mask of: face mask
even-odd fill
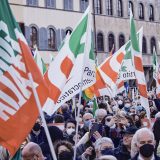
[[[89,119],[88,121],[84,121],[84,126],[88,128],[90,127],[91,123],[91,121]]]
[[[76,130],[72,128],[70,128],[66,130],[67,134],[70,135]]]
[[[122,99],[121,101],[120,99],[118,102],[119,105],[122,105],[123,103]]]
[[[71,152],[69,151],[64,151],[58,155],[58,160],[72,160],[73,156]]]
[[[101,150],[101,154],[104,155],[113,155],[113,150],[111,148],[107,148],[103,150]]]
[[[128,108],[132,105],[130,103],[126,103],[125,106],[127,108]]]
[[[39,131],[41,127],[42,126],[38,123],[35,123],[34,127],[33,128],[34,131]]]
[[[148,158],[152,156],[154,152],[154,146],[151,144],[144,144],[144,145],[140,147],[140,154],[144,157]]]

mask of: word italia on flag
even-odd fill
[[[82,84],[82,90],[83,90],[89,87],[95,83],[95,61],[93,51],[93,46],[92,42],[93,42],[92,38],[91,15],[89,7],[88,7],[86,11],[77,26],[73,31],[71,35],[67,35],[67,36],[62,44],[58,54],[55,59],[51,64],[48,70],[45,75],[45,79],[47,83],[49,86],[50,92],[50,96],[47,101],[43,108],[45,112],[49,114],[50,115],[54,113],[59,107],[67,101],[71,99],[76,94],[80,93],[81,86]]]
[[[150,118],[150,112],[148,100],[147,91],[146,83],[145,79],[143,66],[142,59],[142,40],[143,32],[142,28],[139,36],[139,41],[136,34],[136,30],[134,21],[133,16],[131,9],[130,10],[130,28],[131,44],[131,51],[133,58],[132,57],[135,70],[136,82],[137,82],[138,90],[140,94],[141,105],[145,108],[147,115],[148,118]]]
[[[32,74],[33,80],[42,106],[46,100],[48,96],[48,90],[43,80],[43,78],[32,56],[31,52],[23,35],[18,25],[13,16],[7,0],[0,0],[0,65],[0,125],[0,145],[1,145],[8,149],[11,155],[13,156],[20,146],[20,145],[29,133],[33,126],[39,114],[35,101],[28,75],[30,73]]]

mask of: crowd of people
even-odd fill
[[[93,110],[94,106],[92,100],[87,102],[82,98],[80,106],[77,102],[74,109],[72,101],[69,101],[63,105],[61,107],[56,113],[51,116],[44,113],[55,152],[58,160],[73,160],[74,156],[74,151],[76,148],[76,160],[160,160],[160,108],[159,99],[156,99],[154,95],[148,95],[151,119],[147,119],[145,108],[141,104],[139,97],[137,96],[134,100],[123,94],[118,94],[114,99],[107,96],[97,98],[98,108],[94,114]],[[13,159],[17,159],[30,160],[52,160],[51,152],[48,143],[41,118],[38,118],[30,133],[23,143],[20,147]],[[9,152],[0,145],[0,160],[7,160],[11,159]],[[77,138],[76,142],[76,127],[79,120]],[[80,107],[80,113],[78,118],[77,116],[77,107]]]

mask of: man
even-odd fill
[[[45,158],[42,153],[42,151],[38,144],[31,142],[30,142],[23,148],[22,152],[22,156],[23,160],[44,160]]]
[[[81,132],[83,136],[86,132],[89,132],[89,127],[90,129],[91,124],[94,119],[93,120],[93,115],[90,113],[85,113],[83,116],[83,122],[84,124],[82,128],[81,127]]]
[[[142,128],[140,129],[136,132],[132,142],[132,145],[131,150],[136,150],[138,152],[134,158],[131,160],[160,160],[160,156],[159,158],[155,153],[154,155],[155,147],[155,141],[153,132],[147,128]]]
[[[124,131],[123,139],[122,143],[114,150],[114,154],[117,159],[118,160],[127,160],[131,158],[130,156],[131,148],[131,143],[133,136],[137,130],[137,128],[133,126],[128,128]]]
[[[101,122],[106,115],[107,115],[107,111],[104,109],[97,109],[95,113],[95,118],[98,123],[102,123]]]

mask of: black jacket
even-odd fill
[[[114,151],[114,155],[117,159],[118,160],[127,160],[131,159],[130,154],[130,153],[127,149],[123,144],[123,143],[118,146],[120,147],[117,147]]]
[[[130,159],[133,160],[138,160],[138,153],[134,158]],[[155,155],[155,160],[160,160],[160,157],[159,157]]]

